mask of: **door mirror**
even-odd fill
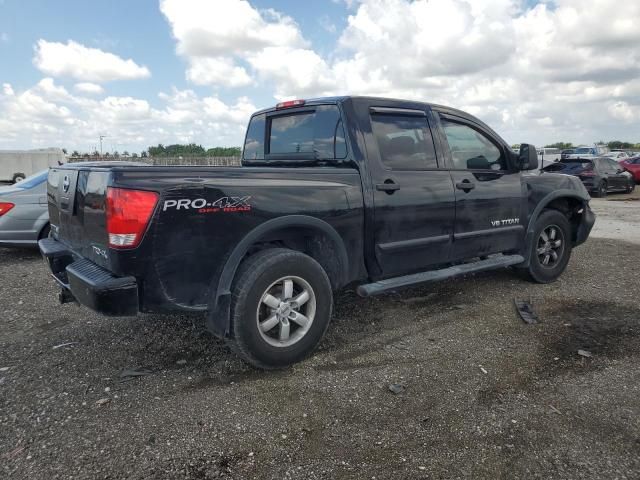
[[[535,146],[527,144],[521,144],[519,153],[518,158],[518,163],[521,170],[534,170],[538,168],[538,155]]]

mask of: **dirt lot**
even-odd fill
[[[503,270],[366,300],[346,291],[336,301],[336,318],[315,357],[285,372],[265,373],[250,369],[206,333],[199,317],[147,315],[136,318],[106,319],[74,305],[57,306],[56,291],[35,251],[0,249],[0,303],[2,307],[0,347],[0,477],[24,479],[83,478],[191,478],[303,478],[563,478],[640,478],[640,313],[638,244],[607,238],[593,238],[575,251],[567,272],[555,285],[532,285]],[[595,201],[594,209],[617,223],[638,214],[640,202]],[[542,321],[536,325],[523,324],[514,310],[513,298],[531,300]],[[121,378],[124,369],[148,369],[148,376]],[[595,229],[598,237],[616,237],[605,221]],[[394,395],[388,384],[401,384],[405,390]],[[592,354],[589,358],[577,355],[579,348]],[[621,233],[638,226],[622,224]]]

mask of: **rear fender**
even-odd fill
[[[236,272],[239,266],[252,247],[263,240],[269,238],[277,231],[287,228],[303,228],[307,230],[315,230],[329,238],[336,255],[338,264],[337,271],[337,278],[334,278],[334,287],[340,287],[346,283],[349,269],[349,262],[347,252],[342,239],[333,227],[324,221],[317,218],[300,215],[291,215],[270,220],[260,225],[246,235],[239,244],[235,247],[227,260],[219,277],[215,277],[210,291],[213,292],[208,308],[207,326],[214,335],[227,338],[230,334],[230,321],[231,289]]]

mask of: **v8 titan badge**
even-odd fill
[[[164,201],[162,211],[172,210],[197,210],[197,212],[202,214],[224,212],[244,212],[251,211],[251,206],[249,202],[251,196],[238,197],[230,196],[228,197],[222,197],[212,202],[204,198],[188,199],[173,199]]]

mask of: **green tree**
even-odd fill
[[[241,147],[214,147],[210,148],[206,151],[206,155],[212,157],[234,157],[240,156],[241,152]]]
[[[80,155],[80,153],[76,150],[74,150],[71,155],[73,157],[79,157]]]
[[[546,145],[545,148],[552,148],[565,149],[569,149],[574,148],[574,145],[570,142],[558,142],[548,145]]]

